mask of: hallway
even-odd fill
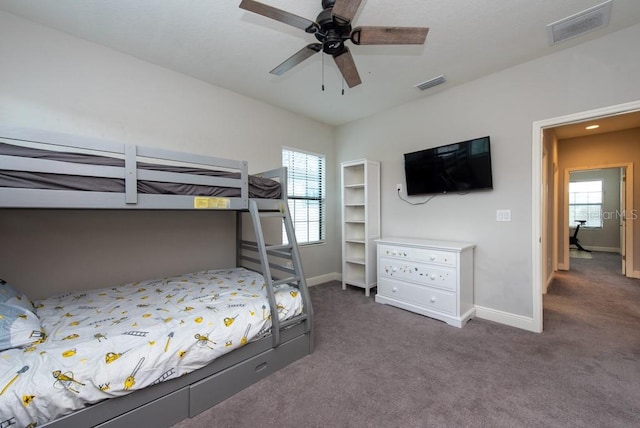
[[[638,337],[637,331],[640,326],[640,280],[622,276],[620,254],[592,251],[592,259],[571,258],[571,271],[557,271],[547,293],[543,298],[544,308],[544,331],[551,329],[558,323],[559,318],[569,318],[574,322],[577,329],[584,327],[593,327],[616,336],[625,332]],[[640,340],[638,351],[640,355]]]

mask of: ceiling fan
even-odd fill
[[[312,43],[304,47],[275,68],[269,73],[277,75],[281,75],[311,56],[321,51],[332,56],[345,81],[350,88],[362,83],[354,61],[349,49],[344,43],[349,40],[357,45],[385,45],[424,44],[429,29],[422,27],[396,27],[364,26],[352,28],[351,23],[359,7],[362,0],[321,0],[323,9],[317,17],[315,22],[277,8],[252,0],[241,0],[240,8],[247,10],[301,29],[310,34],[314,34],[319,43]]]

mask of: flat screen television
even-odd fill
[[[475,139],[404,154],[404,164],[407,196],[454,192],[463,193],[478,190],[493,189],[490,146],[490,136]]]

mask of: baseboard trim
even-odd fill
[[[526,330],[538,333],[540,332],[535,327],[533,318],[510,313],[490,308],[474,305],[475,311],[475,317]],[[306,280],[308,286],[313,286],[333,281],[341,282],[342,276],[340,273],[335,272],[308,278]],[[634,271],[635,277],[640,278],[640,271]]]
[[[475,317],[495,322],[538,333],[540,332],[535,327],[533,318],[514,314],[490,308],[475,305],[476,312]]]
[[[313,286],[333,281],[341,281],[341,274],[336,272],[332,272],[334,273],[330,273],[317,276],[316,277],[306,278],[307,286]]]
[[[592,251],[605,252],[616,253],[620,253],[620,248],[616,247],[610,247],[590,246],[586,246],[583,248],[585,248]]]
[[[554,278],[553,272],[548,278],[546,282],[544,287],[543,294],[547,294],[548,289],[552,282]]]

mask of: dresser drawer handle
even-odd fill
[[[398,288],[394,286],[392,289],[392,292],[395,292],[393,293],[397,292]]]
[[[436,301],[436,297],[434,297],[432,296],[430,300],[432,302],[430,303],[435,303]]]
[[[436,259],[436,257],[432,255],[431,257],[430,255],[430,260],[433,261],[437,260]]]
[[[430,275],[430,279],[433,280],[437,279],[436,278],[436,276],[434,275]]]

